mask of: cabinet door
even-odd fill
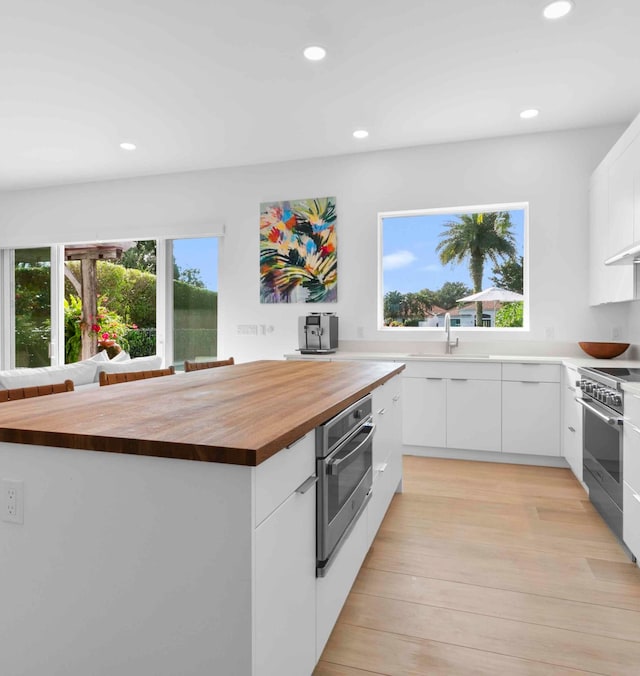
[[[609,235],[607,244],[606,255],[611,256],[634,242],[634,175],[635,171],[634,160],[634,143],[632,143],[624,151],[612,164],[609,171]]]
[[[443,378],[422,378],[403,378],[402,383],[402,395],[403,399],[402,410],[402,440],[405,445],[411,445],[443,448],[446,443],[446,384]]]
[[[594,172],[591,179],[590,190],[589,237],[590,241],[589,252],[589,304],[594,305],[631,299],[634,295],[634,265],[621,265],[605,266],[604,261],[608,256],[610,213],[609,169],[602,165]]]
[[[393,442],[393,432],[392,428],[393,406],[391,382],[387,382],[373,391],[372,396],[372,400],[373,414],[376,428],[373,440],[373,453],[372,460],[374,473],[377,467],[385,462],[391,449]]]
[[[577,478],[582,482],[582,469],[583,465],[582,450],[582,412],[580,406],[575,400],[580,390],[574,385],[579,378],[577,371],[571,368],[565,368],[563,385],[561,438],[563,455]]]
[[[560,400],[559,383],[524,382],[503,382],[502,422],[502,452],[554,456],[560,456]]]
[[[500,381],[452,379],[447,381],[446,388],[447,414],[446,436],[448,448],[475,450],[501,451],[501,430],[500,426],[501,412],[501,385]]]
[[[255,652],[254,673],[258,676],[295,676],[312,673],[315,665],[316,619],[315,584],[315,508],[316,490],[313,486],[303,494],[295,492],[255,530],[255,613],[254,618]]]

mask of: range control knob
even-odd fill
[[[612,394],[612,404],[615,406],[622,406],[622,396],[618,394],[614,394],[613,396]]]

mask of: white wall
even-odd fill
[[[612,324],[627,332],[625,313],[619,306],[590,310],[587,299],[588,223],[588,177],[624,129],[618,126],[465,142],[221,170],[215,170],[6,193],[0,196],[0,247],[158,236],[187,236],[216,233],[224,223],[227,232],[221,247],[220,278],[220,355],[234,354],[239,360],[280,357],[297,346],[297,317],[309,311],[335,311],[340,315],[340,340],[397,341],[402,349],[411,341],[442,340],[440,335],[422,336],[412,332],[398,336],[376,330],[377,250],[377,214],[381,211],[524,201],[530,202],[529,262],[531,331],[525,334],[491,335],[491,340],[511,352],[514,345],[548,352],[583,339],[609,339]],[[259,205],[262,201],[336,195],[338,215],[339,299],[337,304],[291,305],[261,305],[259,301]],[[236,336],[237,323],[273,326],[274,332],[256,336]],[[460,331],[463,346],[477,346],[488,336]]]

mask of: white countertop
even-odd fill
[[[336,350],[336,352],[315,355],[311,354],[302,355],[298,352],[288,353],[283,356],[287,359],[352,360],[397,361],[405,362],[418,361],[456,361],[483,362],[492,361],[518,363],[537,363],[560,364],[578,367],[588,367],[607,366],[627,368],[640,368],[640,361],[620,358],[610,359],[597,359],[586,356],[515,355],[506,355],[492,354],[488,355],[456,353],[449,355],[440,353],[362,352]]]

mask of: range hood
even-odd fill
[[[640,264],[640,240],[626,247],[619,252],[604,261],[605,265],[625,265]]]

